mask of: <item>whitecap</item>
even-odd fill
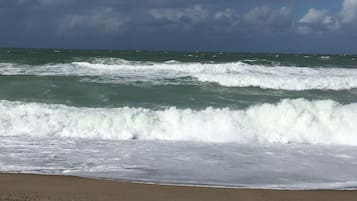
[[[0,101],[0,136],[25,136],[48,137],[52,136],[70,138],[100,139],[113,140],[160,140],[228,143],[255,144],[270,144],[274,143],[283,144],[295,143],[310,144],[343,145],[350,145],[357,146],[357,104],[342,105],[336,102],[328,100],[316,101],[310,101],[303,99],[286,99],[276,104],[268,104],[256,105],[244,110],[233,110],[226,108],[215,108],[209,107],[203,110],[179,109],[172,107],[162,110],[154,110],[142,108],[132,108],[128,107],[118,108],[81,108],[49,104]]]

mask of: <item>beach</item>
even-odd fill
[[[268,190],[215,188],[166,185],[142,184],[126,182],[90,179],[68,176],[30,175],[32,174],[0,174],[0,201],[56,201],[63,200],[80,201],[84,200],[89,201],[125,200],[136,201],[162,201],[166,200],[185,201],[196,201],[203,200],[207,201],[222,200],[267,201],[273,200],[276,201],[302,201],[334,201],[338,200],[345,201],[355,200],[357,196],[357,191],[319,190],[298,191],[286,190]]]

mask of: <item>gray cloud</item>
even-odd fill
[[[214,16],[215,24],[217,26],[217,30],[236,31],[254,31],[258,30],[262,32],[267,33],[286,31],[290,30],[292,23],[291,9],[286,7],[282,7],[278,9],[272,9],[266,6],[260,6],[251,9],[245,12],[240,13],[233,9],[228,8],[222,11],[216,12]]]
[[[218,23],[220,25],[227,26],[228,24],[228,27],[234,27],[239,25],[241,19],[240,19],[241,17],[237,11],[230,8],[226,8],[225,10],[216,12],[215,16],[214,14],[214,18]]]
[[[90,10],[79,14],[69,14],[64,16],[60,19],[60,23],[58,25],[58,29],[61,34],[74,31],[81,31],[85,30],[94,32],[98,32],[108,34],[113,34],[118,33],[123,31],[124,25],[128,22],[128,18],[121,16],[119,12],[116,11],[112,8],[108,8],[102,7],[104,8],[99,8]]]
[[[243,16],[245,24],[254,25],[266,25],[277,26],[286,25],[291,23],[291,17],[290,19],[291,14],[291,10],[287,7],[283,7],[277,10],[274,10],[270,8],[265,6],[260,6],[262,7],[257,7],[252,9],[249,11]]]
[[[357,49],[349,43],[356,39],[357,23],[357,0],[341,0],[341,10],[331,10],[337,6],[336,2],[320,0],[315,2],[292,0],[274,0],[270,1],[254,0],[227,0],[223,1],[211,0],[93,0],[0,0],[0,26],[5,28],[0,31],[0,46],[52,46],[84,48],[97,47],[125,48],[170,49],[193,49],[204,48],[209,49],[252,50],[256,49],[261,50],[271,51],[275,48],[285,51],[300,50],[306,46],[319,50],[323,47],[329,47],[326,38],[331,38],[330,47],[335,48],[339,42],[343,45],[339,49]],[[320,3],[318,9],[307,5],[316,5],[316,2]],[[282,40],[288,41],[283,45]]]
[[[27,5],[44,6],[42,7],[51,6],[57,6],[70,4],[76,1],[66,0],[15,0],[16,3],[20,5]]]
[[[208,16],[208,10],[204,9],[201,5],[194,5],[194,6],[186,8],[168,8],[152,9],[148,12],[154,19],[162,22],[170,24],[172,23],[190,25],[196,24],[204,21],[207,20]]]
[[[282,7],[279,9],[274,9],[264,6],[254,8],[242,14],[235,10],[230,8],[228,8],[214,12],[212,12],[200,5],[193,5],[195,6],[184,8],[170,8],[152,9],[148,12],[152,18],[160,24],[164,24],[173,26],[178,25],[176,28],[182,28],[183,25],[193,25],[203,23],[209,24],[209,26],[228,31],[229,30],[239,30],[243,26],[248,26],[251,28],[268,29],[266,28],[272,29],[277,27],[290,28],[291,24],[291,10],[286,7]]]
[[[14,2],[20,4],[47,6],[57,6],[61,5],[64,6],[66,5],[71,6],[75,6],[79,5],[81,7],[93,6],[116,7],[128,8],[126,7],[134,8],[132,7],[139,8],[182,8],[189,7],[196,4],[203,4],[207,5],[216,3],[216,0],[183,0],[185,1],[177,0],[120,0],[65,0],[1,0],[4,1]],[[226,0],[229,1],[233,0]]]

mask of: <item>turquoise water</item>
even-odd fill
[[[151,182],[192,185],[205,185],[254,188],[300,189],[356,189],[357,177],[356,167],[357,155],[357,55],[259,54],[245,53],[196,52],[105,51],[38,49],[0,49],[0,172],[16,172],[70,175]]]
[[[21,136],[53,136],[92,139],[129,140],[133,139],[214,142],[228,142],[248,144],[293,143],[348,145],[357,145],[357,128],[354,122],[357,118],[357,62],[354,55],[254,54],[207,52],[97,51],[33,49],[0,49],[0,113],[4,114],[0,119],[0,135]]]
[[[74,50],[28,49],[0,49],[0,99],[12,101],[35,102],[53,104],[62,104],[81,107],[124,107],[122,106],[153,108],[163,108],[171,106],[182,108],[202,109],[210,106],[218,108],[228,107],[234,109],[244,108],[261,103],[276,103],[283,99],[289,99],[304,98],[310,100],[319,100],[330,99],[344,104],[356,102],[357,90],[353,85],[336,90],[328,86],[321,86],[317,83],[309,90],[309,82],[301,86],[304,90],[284,89],[284,85],[290,84],[289,77],[279,85],[283,87],[263,88],[259,86],[249,86],[249,80],[246,81],[248,86],[229,86],[213,81],[199,81],[196,76],[186,73],[189,69],[179,75],[170,72],[170,67],[179,68],[183,67],[194,68],[199,64],[216,65],[215,68],[226,68],[230,63],[235,64],[239,62],[250,67],[254,71],[255,67],[271,69],[282,66],[287,69],[292,69],[289,76],[302,70],[295,67],[304,67],[308,71],[316,69],[330,69],[348,69],[357,72],[357,56],[349,55],[318,55],[296,54],[270,54],[203,52],[160,52],[138,51],[96,51]],[[265,76],[267,84],[275,79],[273,74],[269,81],[269,73],[277,73],[279,69],[274,72],[256,72]],[[335,84],[339,85],[344,75],[330,73],[333,79],[342,78]],[[235,77],[229,78],[230,73],[226,71],[223,79],[236,79]],[[312,71],[302,75],[306,77],[317,74]],[[197,74],[209,72],[209,65],[206,70],[194,72]],[[133,67],[129,70],[120,68],[124,65]],[[83,64],[97,65],[94,69]],[[158,65],[161,72],[153,72]],[[148,67],[144,71],[139,69],[143,66]],[[167,64],[164,69],[160,69],[162,64]],[[75,63],[83,63],[82,67]],[[232,74],[238,74],[232,70]],[[323,84],[324,80],[318,81]],[[284,74],[279,76],[284,78]]]

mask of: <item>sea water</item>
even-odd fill
[[[66,175],[170,184],[216,186],[247,188],[308,189],[324,188],[329,189],[355,189],[357,184],[357,62],[354,55],[253,54],[210,52],[93,51],[85,50],[16,49],[0,49],[0,171]]]

